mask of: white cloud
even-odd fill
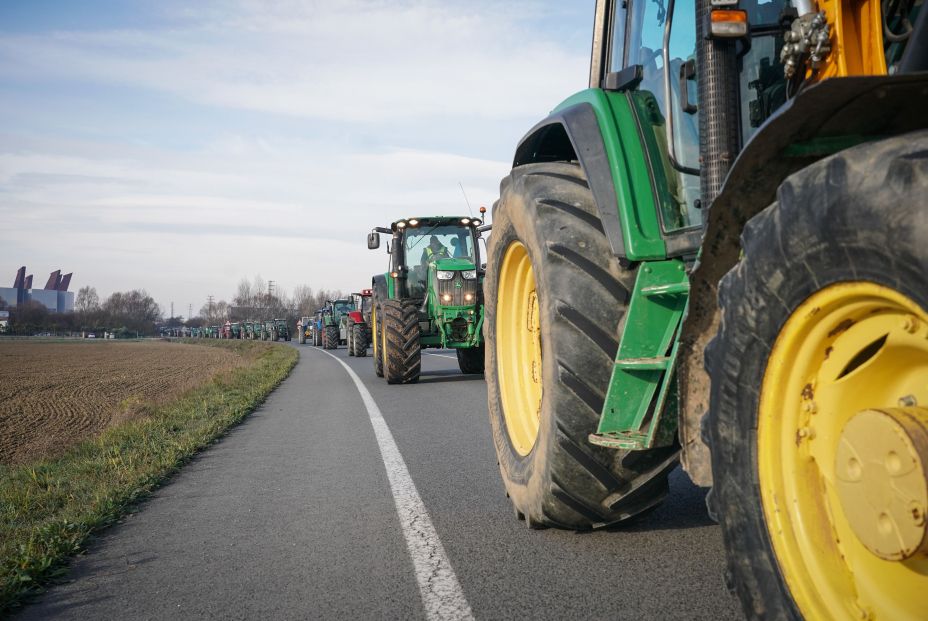
[[[132,85],[171,93],[200,103],[326,120],[376,122],[403,119],[470,117],[493,119],[524,118],[527,111],[544,112],[566,94],[582,87],[588,58],[520,26],[524,14],[500,3],[384,2],[309,2],[270,3],[245,1],[187,10],[188,26],[155,32],[137,31],[71,32],[11,37],[0,42],[0,75],[17,76],[40,74]]]
[[[461,213],[467,211],[458,183],[463,183],[474,210],[495,200],[517,138],[564,96],[583,87],[587,51],[567,47],[551,35],[522,24],[524,5],[487,2],[263,2],[246,1],[172,4],[174,26],[130,31],[77,31],[0,36],[0,86],[41,83],[66,98],[77,88],[101,111],[126,129],[150,121],[109,96],[112,87],[135,93],[153,92],[180,102],[158,120],[166,139],[105,134],[106,122],[89,124],[76,112],[37,96],[36,106],[62,110],[55,124],[83,128],[71,133],[0,125],[0,268],[12,271],[25,261],[39,274],[59,267],[75,273],[74,288],[91,283],[102,293],[144,286],[163,305],[199,308],[205,296],[230,297],[239,278],[260,274],[287,289],[302,283],[333,289],[359,289],[387,265],[382,252],[368,252],[362,239],[370,227],[412,214]],[[190,138],[182,132],[210,109],[223,112],[223,126]],[[470,144],[466,155],[453,145]],[[173,145],[183,137],[194,144]]]

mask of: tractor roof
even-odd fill
[[[482,224],[481,219],[463,215],[457,216],[426,216],[405,218],[391,223],[391,230],[395,231],[409,227],[414,228],[451,225],[464,226],[473,224],[475,226]]]

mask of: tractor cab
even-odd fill
[[[352,298],[356,311],[360,312],[362,317],[368,317],[372,308],[372,297],[373,293],[372,289],[363,289],[361,292],[352,293]]]
[[[399,297],[425,300],[427,292],[442,290],[429,303],[439,305],[456,305],[473,304],[476,298],[477,267],[480,263],[478,239],[480,235],[479,226],[483,223],[480,219],[463,216],[441,216],[402,219],[392,223],[389,229],[378,227],[368,237],[368,248],[375,249],[380,246],[380,232],[392,234],[389,252],[391,256],[390,275]],[[467,300],[464,288],[472,295]]]

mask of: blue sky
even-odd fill
[[[41,283],[54,268],[75,272],[71,290],[90,284],[104,296],[115,290],[146,288],[165,309],[200,308],[208,295],[230,299],[240,278],[260,275],[287,290],[299,285],[356,291],[387,265],[384,254],[367,251],[363,239],[370,228],[410,214],[466,212],[458,182],[463,183],[473,207],[492,204],[518,138],[564,97],[585,87],[594,0],[570,2],[416,1],[108,0],[3,0],[0,9],[0,283],[24,263]]]

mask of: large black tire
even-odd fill
[[[481,344],[480,346],[466,349],[455,349],[460,370],[465,374],[480,374],[484,372],[485,360],[485,345]]]
[[[382,318],[382,312],[380,303],[375,300],[372,313],[373,333],[373,350],[372,355],[374,364],[375,374],[379,377],[384,377],[384,360],[383,341]]]
[[[323,340],[323,345],[325,349],[338,349],[339,339],[338,327],[333,325],[328,325],[324,327]]]
[[[354,344],[354,355],[358,357],[366,357],[368,344],[367,341],[367,331],[364,324],[353,324],[351,337]]]
[[[347,330],[346,346],[349,356],[351,357],[355,356],[355,353],[353,337],[352,327],[350,324]]]
[[[519,517],[524,517],[530,527],[552,526],[580,530],[622,521],[657,505],[668,493],[668,475],[678,462],[678,446],[633,452],[608,449],[590,444],[587,437],[596,430],[614,363],[635,272],[622,267],[612,253],[581,167],[562,162],[519,166],[501,183],[501,196],[494,208],[494,226],[488,249],[488,271],[484,287],[486,298],[486,373],[491,426],[502,478]],[[540,426],[534,446],[524,457],[515,449],[506,426],[496,358],[507,353],[496,350],[497,303],[507,292],[498,288],[503,255],[514,241],[523,243],[535,273],[542,349]]]
[[[710,409],[704,425],[711,451],[714,478],[710,504],[719,519],[727,551],[730,582],[749,618],[801,619],[804,612],[798,609],[776,557],[763,510],[758,465],[758,407],[769,354],[787,320],[808,297],[833,284],[848,281],[869,281],[905,294],[924,309],[928,309],[928,226],[928,132],[920,132],[842,151],[790,176],[778,189],[777,201],[749,221],[742,234],[743,259],[720,282],[719,303],[722,315],[719,332],[706,350],[706,367],[711,378]],[[823,524],[810,524],[809,530],[822,530]],[[895,595],[887,591],[881,595],[890,601]]]
[[[414,383],[418,381],[421,369],[420,328],[418,322],[418,308],[416,304],[400,300],[386,300],[381,304],[384,336],[384,376],[389,384],[403,384]]]

